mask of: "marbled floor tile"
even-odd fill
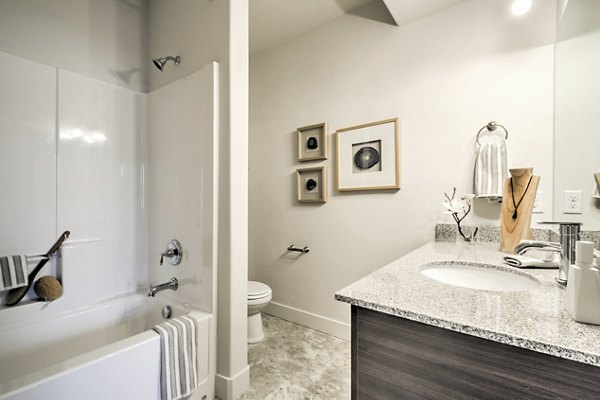
[[[348,400],[350,396],[350,343],[325,334],[263,313],[263,322],[266,337],[263,342],[249,346],[250,382],[250,389],[242,396],[241,400]]]

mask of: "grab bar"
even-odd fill
[[[291,244],[287,249],[288,251],[297,252],[308,253],[310,250],[308,246],[306,246],[303,248],[298,248],[293,244]]]

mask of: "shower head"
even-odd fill
[[[152,61],[154,65],[158,70],[162,72],[164,69],[164,67],[168,61],[173,61],[176,66],[180,64],[181,60],[181,56],[171,57],[173,56],[168,56],[166,57],[165,57],[154,59]]]

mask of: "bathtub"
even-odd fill
[[[9,326],[5,323],[0,327],[0,400],[55,400],[85,399],[90,400],[120,399],[135,400],[160,400],[160,349],[159,336],[149,328],[163,321],[161,310],[167,304],[171,305],[174,316],[186,314],[198,320],[198,375],[199,388],[191,398],[204,400],[215,382],[209,382],[209,346],[211,315],[191,308],[185,304],[178,304],[159,298],[149,298],[142,293],[115,299],[49,319],[42,319],[43,311],[39,312],[36,320],[16,323]]]

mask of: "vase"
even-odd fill
[[[477,241],[477,237],[478,227],[474,226],[462,226],[458,225],[456,231],[456,239],[457,243],[461,243],[472,244]]]

